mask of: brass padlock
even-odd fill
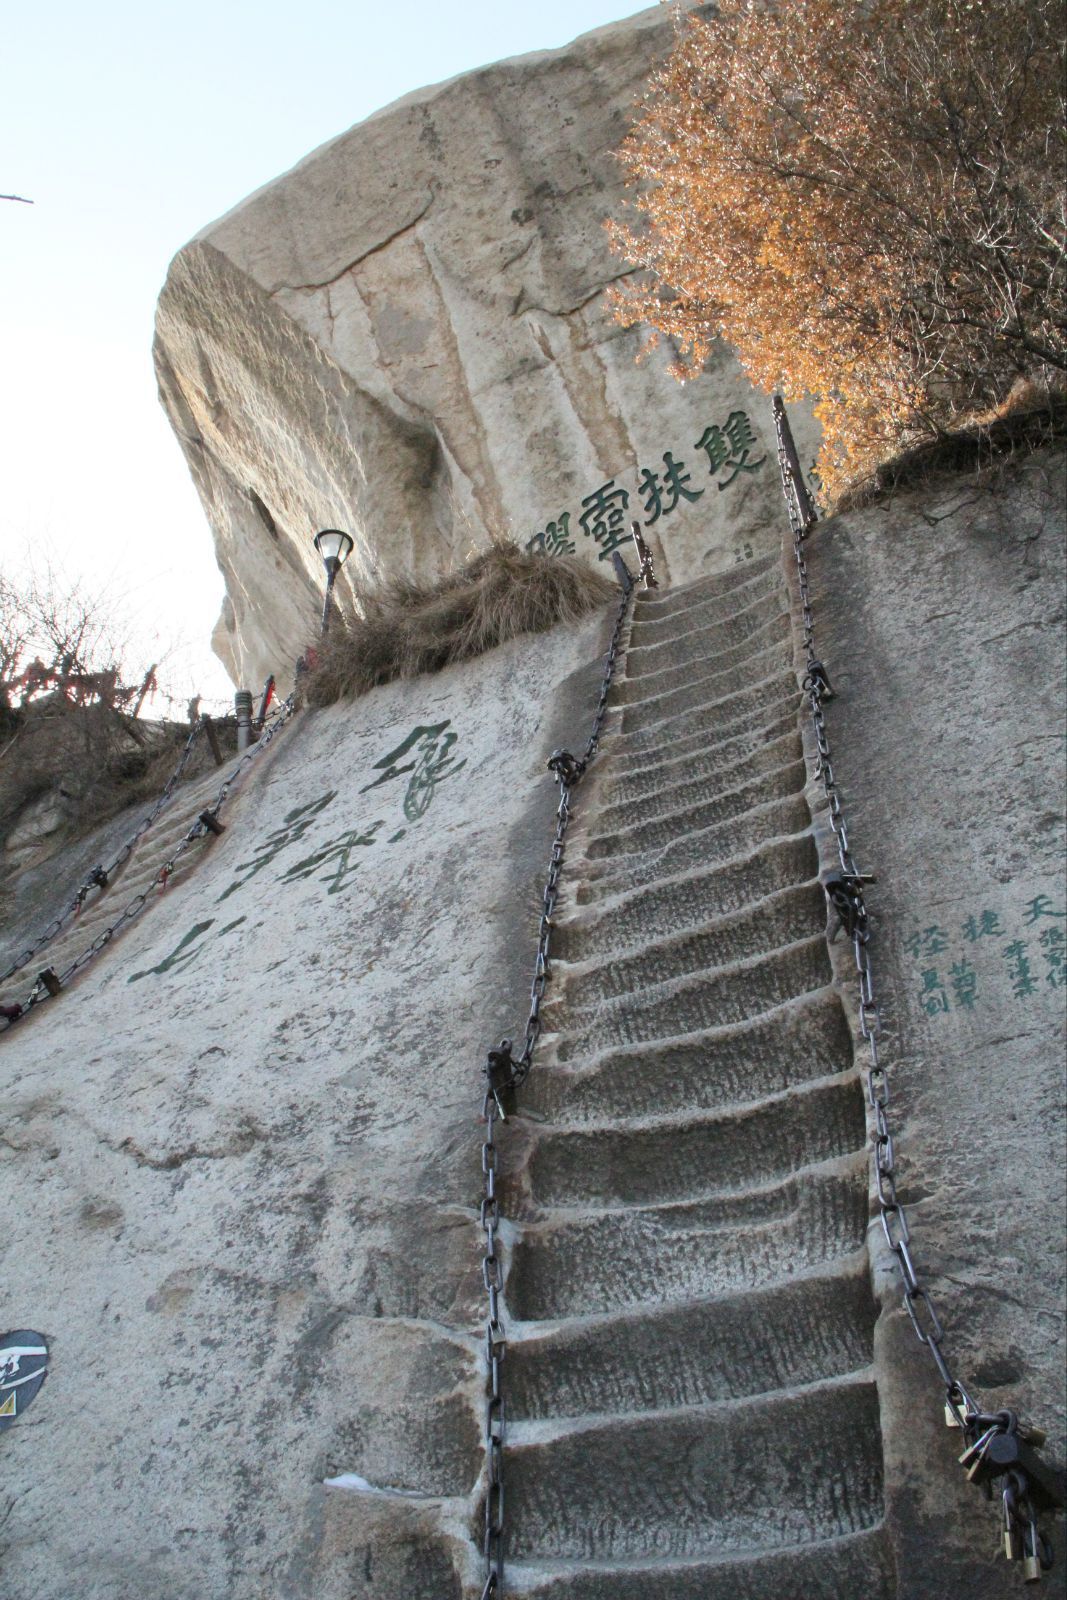
[[[1041,1545],[1036,1523],[1031,1519],[1028,1535],[1024,1542],[1024,1549],[1022,1573],[1024,1583],[1039,1582],[1044,1577],[1040,1557]]]

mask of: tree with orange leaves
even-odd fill
[[[1067,378],[1067,218],[1063,185],[1065,0],[869,0],[853,7],[836,0],[721,0],[715,17],[681,16],[673,54],[653,77],[639,118],[621,153],[638,193],[636,226],[610,225],[615,248],[643,273],[615,293],[617,318],[628,324],[640,321],[677,344],[680,375],[699,370],[714,339],[726,338],[758,385],[816,398],[825,441],[820,470],[828,493],[903,443],[1000,404],[1021,376],[1047,390]]]

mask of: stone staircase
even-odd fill
[[[882,1448],[872,1354],[875,1317],[864,1237],[869,1213],[864,1107],[848,1025],[832,979],[800,737],[788,598],[779,562],[762,560],[637,603],[624,677],[612,692],[618,721],[584,790],[568,850],[569,898],[556,933],[546,1041],[512,1128],[505,1214],[513,1224],[508,1275],[507,1451],[508,1594],[544,1600],[888,1600],[897,1590],[883,1522]]]
[[[160,890],[151,888],[162,865],[169,860],[202,809],[213,804],[224,777],[236,767],[237,757],[231,752],[222,766],[179,786],[165,809],[137,843],[131,856],[112,876],[105,890],[91,889],[80,913],[71,919],[59,934],[0,988],[0,1004],[25,1003],[39,971],[51,966],[59,975],[109,927],[136,896],[147,890],[152,890],[138,921],[148,917]],[[172,887],[193,872],[205,849],[210,848],[211,834],[195,841],[178,862],[167,886]],[[12,936],[0,962],[0,970],[38,930],[31,928],[19,930],[24,939]],[[140,811],[132,811],[130,832],[151,808],[151,801],[146,801]],[[73,883],[64,904],[69,904],[78,883]]]

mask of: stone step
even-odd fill
[[[508,1592],[541,1600],[790,1600],[890,1600],[896,1585],[883,1527],[882,1449],[872,1363],[876,1312],[864,1242],[869,1220],[865,1104],[848,1023],[832,978],[798,720],[799,703],[780,564],[775,557],[668,594],[637,597],[616,733],[582,798],[555,935],[541,1051],[521,1096],[510,1168],[503,1174],[505,1299],[508,1321]]]
[[[631,650],[626,663],[626,674],[614,686],[613,695],[617,703],[632,703],[683,685],[697,672],[703,673],[744,670],[754,654],[768,647],[778,647],[787,661],[792,659],[791,628],[783,597],[772,604],[762,602],[742,617],[724,625],[711,636],[707,630],[697,629],[672,643]],[[650,662],[641,658],[650,656],[657,658]]]
[[[897,1593],[894,1561],[884,1527],[876,1523],[863,1532],[831,1540],[815,1540],[770,1551],[764,1548],[726,1551],[719,1557],[684,1560],[638,1559],[622,1564],[601,1561],[508,1563],[508,1589],[523,1600],[861,1600],[893,1600]]]
[[[653,721],[626,729],[626,718],[633,715],[632,708],[623,708],[622,721],[614,742],[611,764],[612,770],[633,770],[675,755],[709,748],[713,743],[761,729],[776,721],[789,709],[799,716],[800,691],[795,672],[777,672],[697,714],[682,715],[662,723]]]
[[[113,875],[104,891],[91,890],[80,913],[67,924],[61,933],[3,986],[0,996],[1,1003],[25,1002],[39,971],[50,966],[61,973],[116,921],[137,896],[152,885],[161,867],[171,856],[207,802],[214,800],[225,772],[232,770],[237,758],[231,755],[228,765],[178,789],[170,803],[138,841],[131,856]],[[171,880],[173,885],[193,869],[211,837],[197,841],[185,852]],[[158,896],[151,893],[146,911]],[[71,885],[71,898],[79,885]]]
[[[867,1376],[821,1384],[792,1395],[633,1418],[590,1421],[527,1443],[518,1427],[509,1434],[507,1474],[509,1547],[515,1559],[607,1560],[688,1557],[743,1547],[752,1552],[858,1533],[882,1522],[882,1454],[876,1390]]]
[[[737,1192],[780,1181],[798,1169],[853,1153],[864,1145],[866,1127],[863,1095],[858,1079],[851,1071],[736,1110],[700,1116],[688,1113],[642,1125],[629,1124],[580,1129],[538,1128],[527,1159],[523,1182],[530,1203],[537,1208],[649,1204]],[[508,1185],[508,1216],[522,1215]]]
[[[710,1028],[680,1039],[652,1041],[593,1053],[566,1065],[539,1060],[522,1090],[522,1112],[575,1126],[614,1117],[623,1118],[725,1109],[782,1093],[793,1086],[837,1074],[852,1062],[853,1047],[848,1023],[836,992],[828,987],[787,1002],[753,1021]]]
[[[796,790],[783,798],[752,806],[717,823],[685,833],[667,843],[642,851],[627,848],[625,839],[615,834],[618,849],[580,863],[582,882],[575,895],[577,904],[590,904],[625,891],[656,883],[702,865],[724,864],[773,842],[811,832],[811,816],[803,794]],[[758,784],[750,793],[759,793]]]
[[[706,925],[713,917],[728,915],[768,896],[780,887],[797,885],[815,878],[819,864],[813,836],[806,834],[763,844],[741,857],[604,897],[593,906],[577,909],[557,921],[552,942],[553,957],[578,962],[603,951],[626,949],[684,930]]]
[[[658,680],[661,675],[647,683],[643,679],[629,686],[629,693],[621,685],[615,701],[624,707],[623,725],[633,726],[638,713],[659,720],[667,720],[681,712],[702,708],[744,690],[753,682],[767,677],[777,670],[789,670],[792,655],[780,639],[762,640],[759,649],[754,648],[748,660],[722,666],[713,658],[694,661],[683,675],[671,674],[673,685],[661,684]]]
[[[653,1206],[606,1209],[581,1215],[558,1213],[541,1222],[522,1224],[505,1281],[509,1314],[523,1322],[589,1315],[758,1288],[851,1254],[863,1243],[868,1219],[866,1161],[861,1153],[794,1175],[774,1185],[737,1194]]]
[[[613,742],[610,763],[599,768],[596,781],[601,781],[610,774],[626,774],[687,755],[704,753],[730,740],[747,737],[762,742],[771,726],[778,724],[785,715],[791,715],[796,723],[800,713],[801,695],[795,673],[780,673],[756,685],[705,716],[678,719],[662,728],[654,725],[625,736],[619,730]]]
[[[644,799],[673,784],[735,769],[756,774],[780,763],[772,750],[786,735],[799,734],[796,709],[789,703],[773,719],[747,727],[722,739],[701,735],[673,740],[651,760],[645,757],[632,763],[612,762],[609,767],[595,772],[596,802],[603,805]]]
[[[865,1251],[843,1259],[835,1272],[826,1271],[745,1294],[548,1325],[511,1325],[507,1359],[508,1412],[512,1423],[533,1419],[625,1414],[695,1407],[792,1388],[851,1373],[871,1363],[875,1312]]]
[[[740,608],[752,594],[761,589],[767,591],[783,583],[781,563],[776,557],[741,565],[727,573],[713,574],[681,588],[659,591],[639,590],[634,610],[635,620],[647,631],[658,627],[667,633],[677,632],[687,618],[698,612],[713,612],[717,606],[721,614],[728,614]]]
[[[602,946],[580,965],[555,962],[556,999],[570,1010],[624,997],[639,1007],[651,989],[694,974],[733,967],[794,944],[826,929],[826,898],[819,882],[810,883],[778,890],[763,899],[718,918],[703,918],[705,925],[694,930],[635,940],[625,946],[620,939],[613,940],[611,924],[602,925]]]
[[[585,853],[588,859],[644,852],[667,846],[683,836],[709,829],[724,821],[739,817],[771,801],[803,794],[806,778],[804,761],[795,759],[769,772],[729,788],[721,789],[710,798],[696,801],[645,819],[639,811],[635,816],[630,808],[608,808],[604,826],[598,816],[590,818],[585,843]]]
[[[782,701],[798,690],[797,679],[780,646],[774,646],[753,657],[754,667],[750,673],[734,668],[703,683],[698,681],[688,689],[679,689],[630,705],[622,705],[619,724],[624,753],[637,735],[651,736],[658,729],[657,742],[670,738],[669,727],[684,718],[686,734],[714,728],[766,703],[769,694]]]
[[[566,995],[557,997],[541,1011],[547,1028],[561,1032],[556,1059],[566,1061],[614,1046],[667,1039],[729,1024],[751,1021],[786,1001],[825,987],[830,980],[831,972],[825,937],[819,934],[735,965],[694,976],[667,979],[596,1005],[577,1007]]]
[[[748,759],[739,759],[733,754],[726,760],[716,759],[712,752],[701,759],[702,771],[694,772],[692,765],[683,762],[663,773],[663,780],[658,789],[637,802],[633,800],[605,801],[597,809],[595,824],[597,834],[629,831],[639,825],[646,825],[694,806],[712,806],[725,794],[735,794],[740,786],[765,778],[773,781],[776,773],[801,766],[803,749],[799,731],[794,727],[773,742],[765,743]]]

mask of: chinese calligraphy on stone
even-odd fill
[[[958,924],[932,923],[912,931],[902,941],[904,950],[920,964],[916,999],[928,1017],[974,1010],[996,985],[1006,985],[1014,1000],[1029,1001],[1035,994],[1067,988],[1067,910],[1058,906],[1048,894],[1038,894],[1021,905],[1014,927],[1006,926],[1004,914],[986,907],[961,919]],[[970,954],[958,944],[972,947]]]
[[[668,449],[662,455],[662,467],[641,466],[634,494],[612,477],[582,499],[576,520],[582,535],[599,545],[599,560],[609,559],[613,551],[629,544],[634,502],[638,502],[647,528],[674,512],[680,505],[697,501],[705,494],[705,487],[694,487],[693,470]],[[727,489],[740,474],[756,472],[766,461],[747,413],[736,409],[720,424],[709,425],[691,448],[706,453],[709,474],[719,491]],[[564,510],[525,543],[528,553],[552,556],[576,553],[570,509]]]

